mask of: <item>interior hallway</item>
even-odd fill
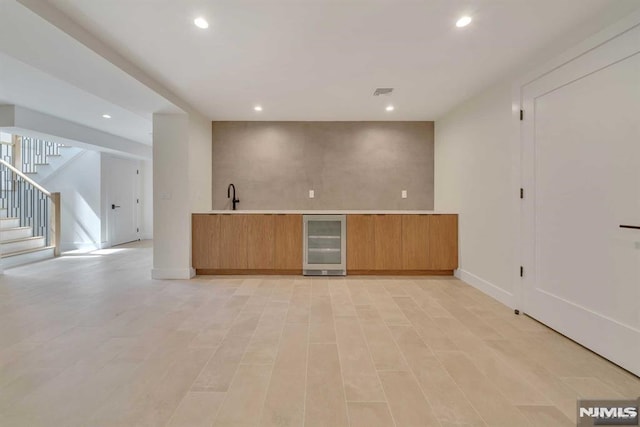
[[[527,317],[519,315],[455,278],[406,278],[202,277],[189,281],[151,281],[151,242],[142,242],[87,254],[60,258],[8,270],[0,280],[0,425],[15,426],[355,426],[473,425],[478,426],[573,426],[577,397],[634,398],[640,395],[640,380]]]

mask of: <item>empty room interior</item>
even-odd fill
[[[0,0],[0,425],[10,427],[394,427],[639,425],[640,377],[640,0]]]

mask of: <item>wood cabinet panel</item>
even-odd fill
[[[212,268],[218,268],[219,262],[219,239],[220,223],[218,215],[192,215],[192,262],[193,268],[199,269]]]
[[[375,240],[374,215],[347,215],[347,240],[346,244],[347,250],[347,270],[373,270],[375,267]]]
[[[246,216],[247,238],[247,269],[272,269],[274,265],[274,247],[275,226],[274,215],[267,215],[257,214]]]
[[[430,215],[429,236],[429,262],[428,269],[435,270],[452,270],[458,267],[458,215]]]
[[[403,268],[402,263],[402,215],[374,215],[375,255],[375,262],[374,264],[375,270],[400,270]]]
[[[302,270],[303,248],[302,215],[274,215],[274,263],[273,268],[279,270]]]
[[[225,269],[248,269],[247,254],[247,241],[248,235],[247,222],[249,215],[237,214],[219,215],[220,221],[219,258],[219,263],[218,268]]]
[[[429,239],[430,215],[404,215],[402,218],[402,268],[406,270],[427,270],[429,267]]]

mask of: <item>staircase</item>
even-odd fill
[[[20,219],[16,217],[7,217],[6,209],[0,211],[0,256],[4,268],[8,268],[54,257],[55,247],[46,245],[46,239],[42,236],[34,236],[33,228],[28,226],[20,227]]]
[[[12,144],[3,144],[0,162],[0,257],[3,267],[7,268],[54,257],[60,253],[55,242],[59,242],[60,200],[59,193],[50,193],[29,177],[25,171],[32,175],[37,173],[37,167],[46,165],[51,158],[58,157],[62,145],[26,138],[14,137]]]

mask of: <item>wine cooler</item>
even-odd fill
[[[303,222],[304,226],[303,271],[303,275],[346,275],[346,215],[303,215]]]

